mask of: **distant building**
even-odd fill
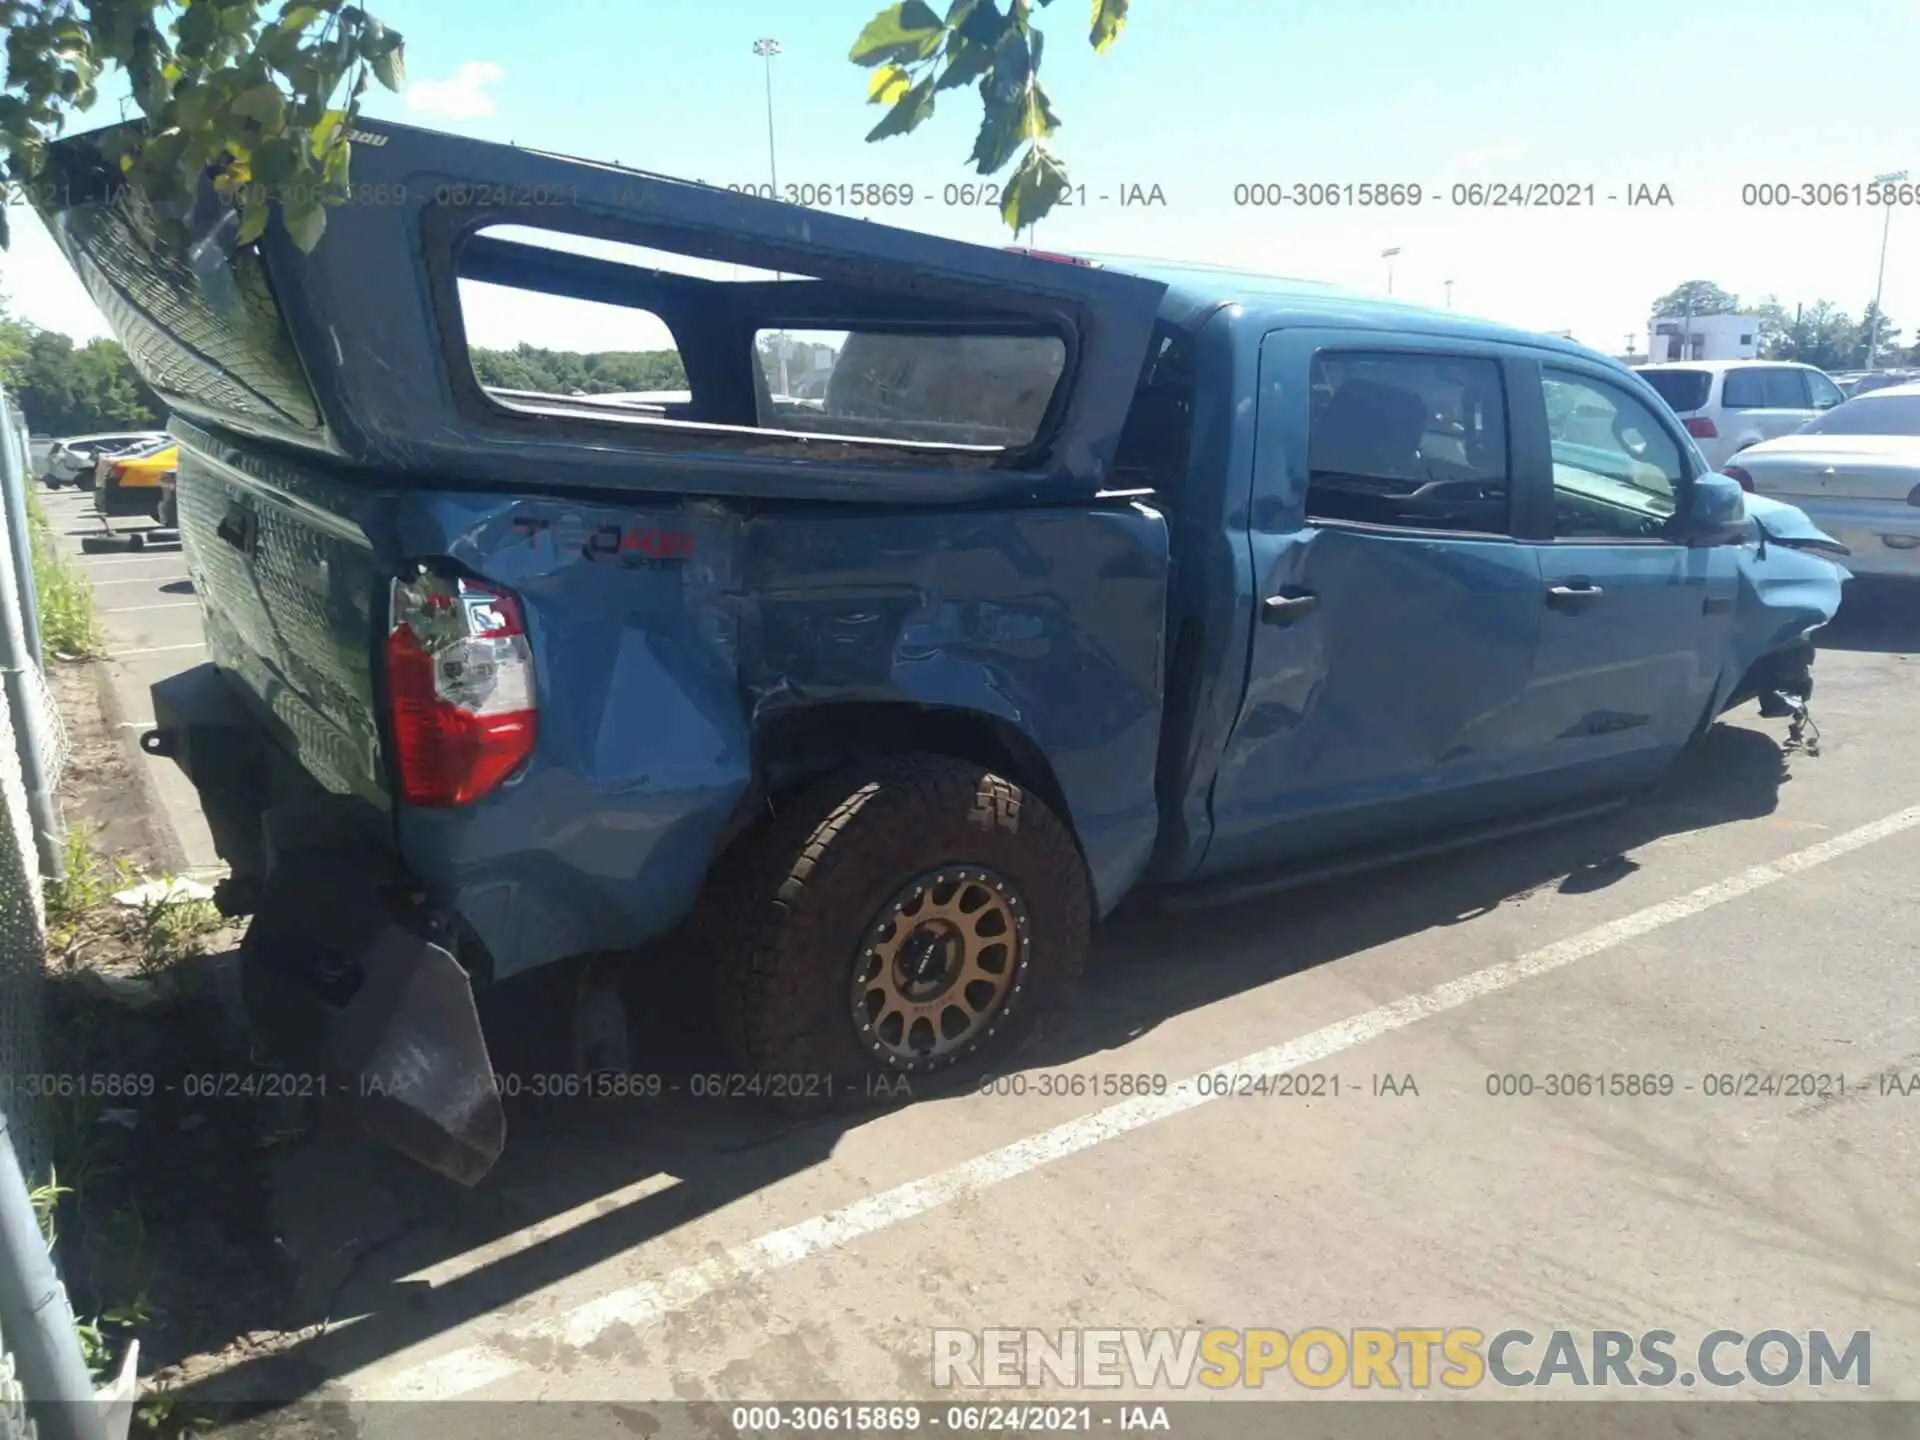
[[[1685,316],[1654,316],[1649,323],[1648,363],[1687,360],[1723,360],[1752,359],[1757,357],[1760,317],[1752,314],[1716,314]]]

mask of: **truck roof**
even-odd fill
[[[1174,323],[1195,326],[1221,306],[1239,306],[1261,324],[1303,323],[1385,329],[1414,329],[1430,334],[1529,345],[1594,359],[1598,351],[1565,338],[1319,282],[1198,262],[1086,252],[1074,252],[1100,266],[1160,282],[1168,287],[1161,314]]]

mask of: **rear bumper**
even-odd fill
[[[253,915],[241,949],[242,985],[250,1026],[274,1055],[312,1079],[308,1088],[373,1136],[463,1184],[477,1183],[504,1147],[504,1120],[469,978],[433,917],[423,911],[402,865],[364,804],[329,795],[280,753],[215,666],[202,665],[152,686],[157,727],[141,738],[148,755],[175,761],[196,787],[217,848],[234,871],[215,896],[225,911]]]
[[[1813,522],[1852,551],[1843,563],[1856,576],[1920,580],[1920,508],[1902,501],[1825,502],[1797,496],[1794,501]]]
[[[158,486],[124,486],[108,481],[96,489],[96,508],[103,514],[116,517],[155,515],[162,491]]]

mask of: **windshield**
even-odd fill
[[[1706,403],[1711,387],[1710,372],[1698,370],[1641,370],[1640,374],[1661,396],[1676,413],[1685,414],[1699,409]]]
[[[1801,434],[1880,436],[1920,436],[1920,394],[1883,395],[1869,394],[1840,405],[1802,427]]]

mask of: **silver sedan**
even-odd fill
[[[1852,552],[1845,563],[1856,575],[1920,580],[1920,382],[1877,389],[1834,408],[1794,433],[1750,446],[1721,468],[1747,490],[1798,506],[1816,525],[1848,546]]]

